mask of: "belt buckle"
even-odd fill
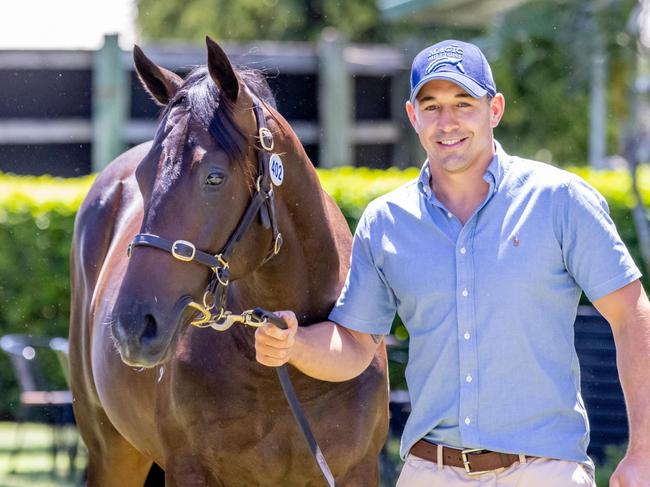
[[[482,452],[486,450],[478,448],[480,449],[465,449],[461,451],[461,459],[466,473],[471,476],[483,474],[489,472],[489,470],[477,471],[473,471],[471,467],[471,463],[468,456],[473,453]]]

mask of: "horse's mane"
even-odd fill
[[[222,97],[216,85],[210,76],[206,66],[200,66],[192,70],[186,77],[181,87],[167,105],[161,115],[161,120],[165,119],[174,106],[182,103],[188,107],[194,119],[207,131],[231,160],[242,160],[246,157],[247,145],[247,140],[245,135],[237,125],[233,115],[233,105],[226,97]],[[276,102],[271,90],[263,74],[257,70],[239,68],[236,71],[239,77],[255,95],[264,103],[276,109]]]

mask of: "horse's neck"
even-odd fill
[[[238,290],[243,305],[265,306],[271,309],[290,309],[296,312],[301,323],[312,323],[326,318],[332,305],[338,296],[347,272],[351,242],[350,232],[342,215],[322,189],[312,164],[297,141],[282,148],[286,182],[292,186],[277,188],[276,207],[280,229],[284,242],[281,252],[241,281]]]

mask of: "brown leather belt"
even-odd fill
[[[418,457],[432,462],[437,463],[437,449],[442,447],[442,453],[443,465],[464,468],[468,474],[478,474],[493,470],[500,468],[508,467],[520,460],[519,455],[502,453],[487,450],[477,449],[468,449],[464,450],[435,445],[424,440],[420,440],[411,448],[410,453]]]

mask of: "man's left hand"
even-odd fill
[[[646,487],[650,486],[650,463],[647,455],[638,454],[632,454],[628,453],[620,462],[610,479],[609,487]]]

